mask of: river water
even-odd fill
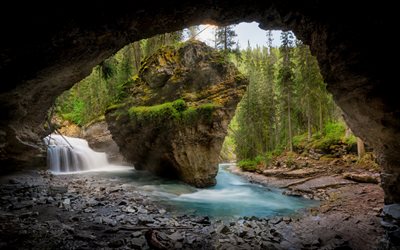
[[[55,174],[88,175],[127,185],[132,185],[137,189],[148,194],[150,198],[165,205],[169,211],[180,214],[207,216],[215,218],[234,218],[246,216],[252,216],[263,217],[292,214],[307,207],[316,206],[317,202],[298,197],[294,197],[282,195],[282,189],[270,188],[257,184],[251,183],[242,177],[231,173],[228,169],[231,164],[220,164],[217,178],[217,185],[209,188],[198,189],[176,180],[168,180],[157,177],[146,171],[137,171],[133,167],[110,165],[107,161],[104,153],[95,152],[88,147],[86,142],[81,139],[76,139],[67,137],[63,138],[53,135],[51,139],[46,139],[49,145],[48,154],[49,167]]]

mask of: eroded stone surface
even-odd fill
[[[223,1],[209,1],[171,2],[160,3],[152,1],[124,3],[123,9],[119,5],[99,4],[89,6],[69,4],[49,6],[39,3],[24,4],[22,9],[19,2],[10,5],[0,18],[2,34],[0,54],[0,74],[2,78],[0,101],[0,147],[1,171],[23,165],[36,166],[32,159],[42,154],[37,146],[46,132],[41,126],[46,117],[46,112],[57,96],[90,73],[93,67],[128,43],[157,34],[180,29],[192,25],[207,22],[225,24],[243,21],[258,21],[263,28],[281,28],[293,30],[297,37],[310,45],[312,53],[317,56],[322,72],[337,103],[344,112],[346,120],[354,133],[375,149],[381,156],[384,172],[382,181],[386,196],[386,203],[400,202],[399,182],[400,164],[400,105],[392,76],[395,71],[390,59],[392,53],[386,39],[367,39],[373,37],[385,37],[395,29],[395,8],[388,4],[372,2],[363,4],[346,2],[271,0],[273,1]]]
[[[143,62],[137,78],[127,88],[128,96],[119,104],[109,109],[106,115],[106,119],[114,139],[119,146],[122,153],[128,161],[134,164],[136,169],[145,169],[157,174],[180,179],[197,187],[203,187],[215,185],[215,179],[218,169],[218,158],[230,121],[234,114],[237,105],[245,91],[248,82],[235,66],[226,59],[223,54],[200,42],[191,41],[184,44],[179,48],[164,48]]]

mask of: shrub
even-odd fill
[[[238,166],[239,164],[239,166],[243,171],[254,172],[257,170],[257,162],[254,160],[248,159],[243,160],[239,161]]]

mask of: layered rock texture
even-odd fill
[[[110,132],[107,123],[103,120],[99,120],[101,121],[96,121],[85,126],[82,130],[79,136],[87,140],[90,147],[94,150],[100,152],[105,152],[110,163],[120,164],[124,164],[127,162],[124,158],[120,153],[118,145],[114,141]]]
[[[0,17],[2,35],[0,51],[0,73],[1,77],[0,94],[0,151],[1,171],[8,167],[16,169],[23,166],[34,167],[33,158],[41,154],[38,145],[46,132],[42,126],[48,110],[57,96],[90,73],[92,68],[127,44],[153,35],[177,30],[201,23],[211,23],[223,25],[242,22],[257,21],[262,28],[289,29],[306,44],[310,45],[312,53],[317,56],[322,73],[337,104],[342,108],[345,118],[353,132],[376,150],[380,157],[383,169],[382,179],[386,203],[400,203],[400,105],[398,95],[393,58],[393,47],[387,39],[367,39],[372,37],[386,37],[397,29],[397,8],[392,4],[380,2],[321,1],[257,0],[242,1],[236,0],[204,1],[161,1],[147,0],[139,3],[135,1],[127,2],[122,6],[101,1],[93,5],[62,3],[52,5],[36,2],[22,3],[18,1],[10,3]]]
[[[227,61],[223,53],[214,50],[203,43],[195,41],[189,41],[178,48],[168,47],[162,49],[144,61],[137,77],[127,85],[128,97],[119,104],[109,108],[106,115],[106,119],[113,137],[126,159],[134,164],[136,169],[146,169],[163,176],[177,177],[185,182],[198,187],[203,187],[215,185],[215,179],[218,169],[218,158],[229,122],[234,114],[237,105],[245,91],[248,81],[238,71],[233,64]]]

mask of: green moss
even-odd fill
[[[108,107],[107,106],[106,112],[107,112],[118,109],[125,106],[125,104],[121,103],[117,104],[113,104]]]
[[[202,105],[195,107],[189,107],[184,100],[180,99],[171,102],[167,102],[162,104],[151,106],[146,106],[132,107],[127,111],[131,119],[137,122],[146,121],[157,122],[161,122],[169,120],[181,121],[185,123],[193,123],[200,119],[210,119],[211,121],[213,111],[220,106],[211,103]]]

